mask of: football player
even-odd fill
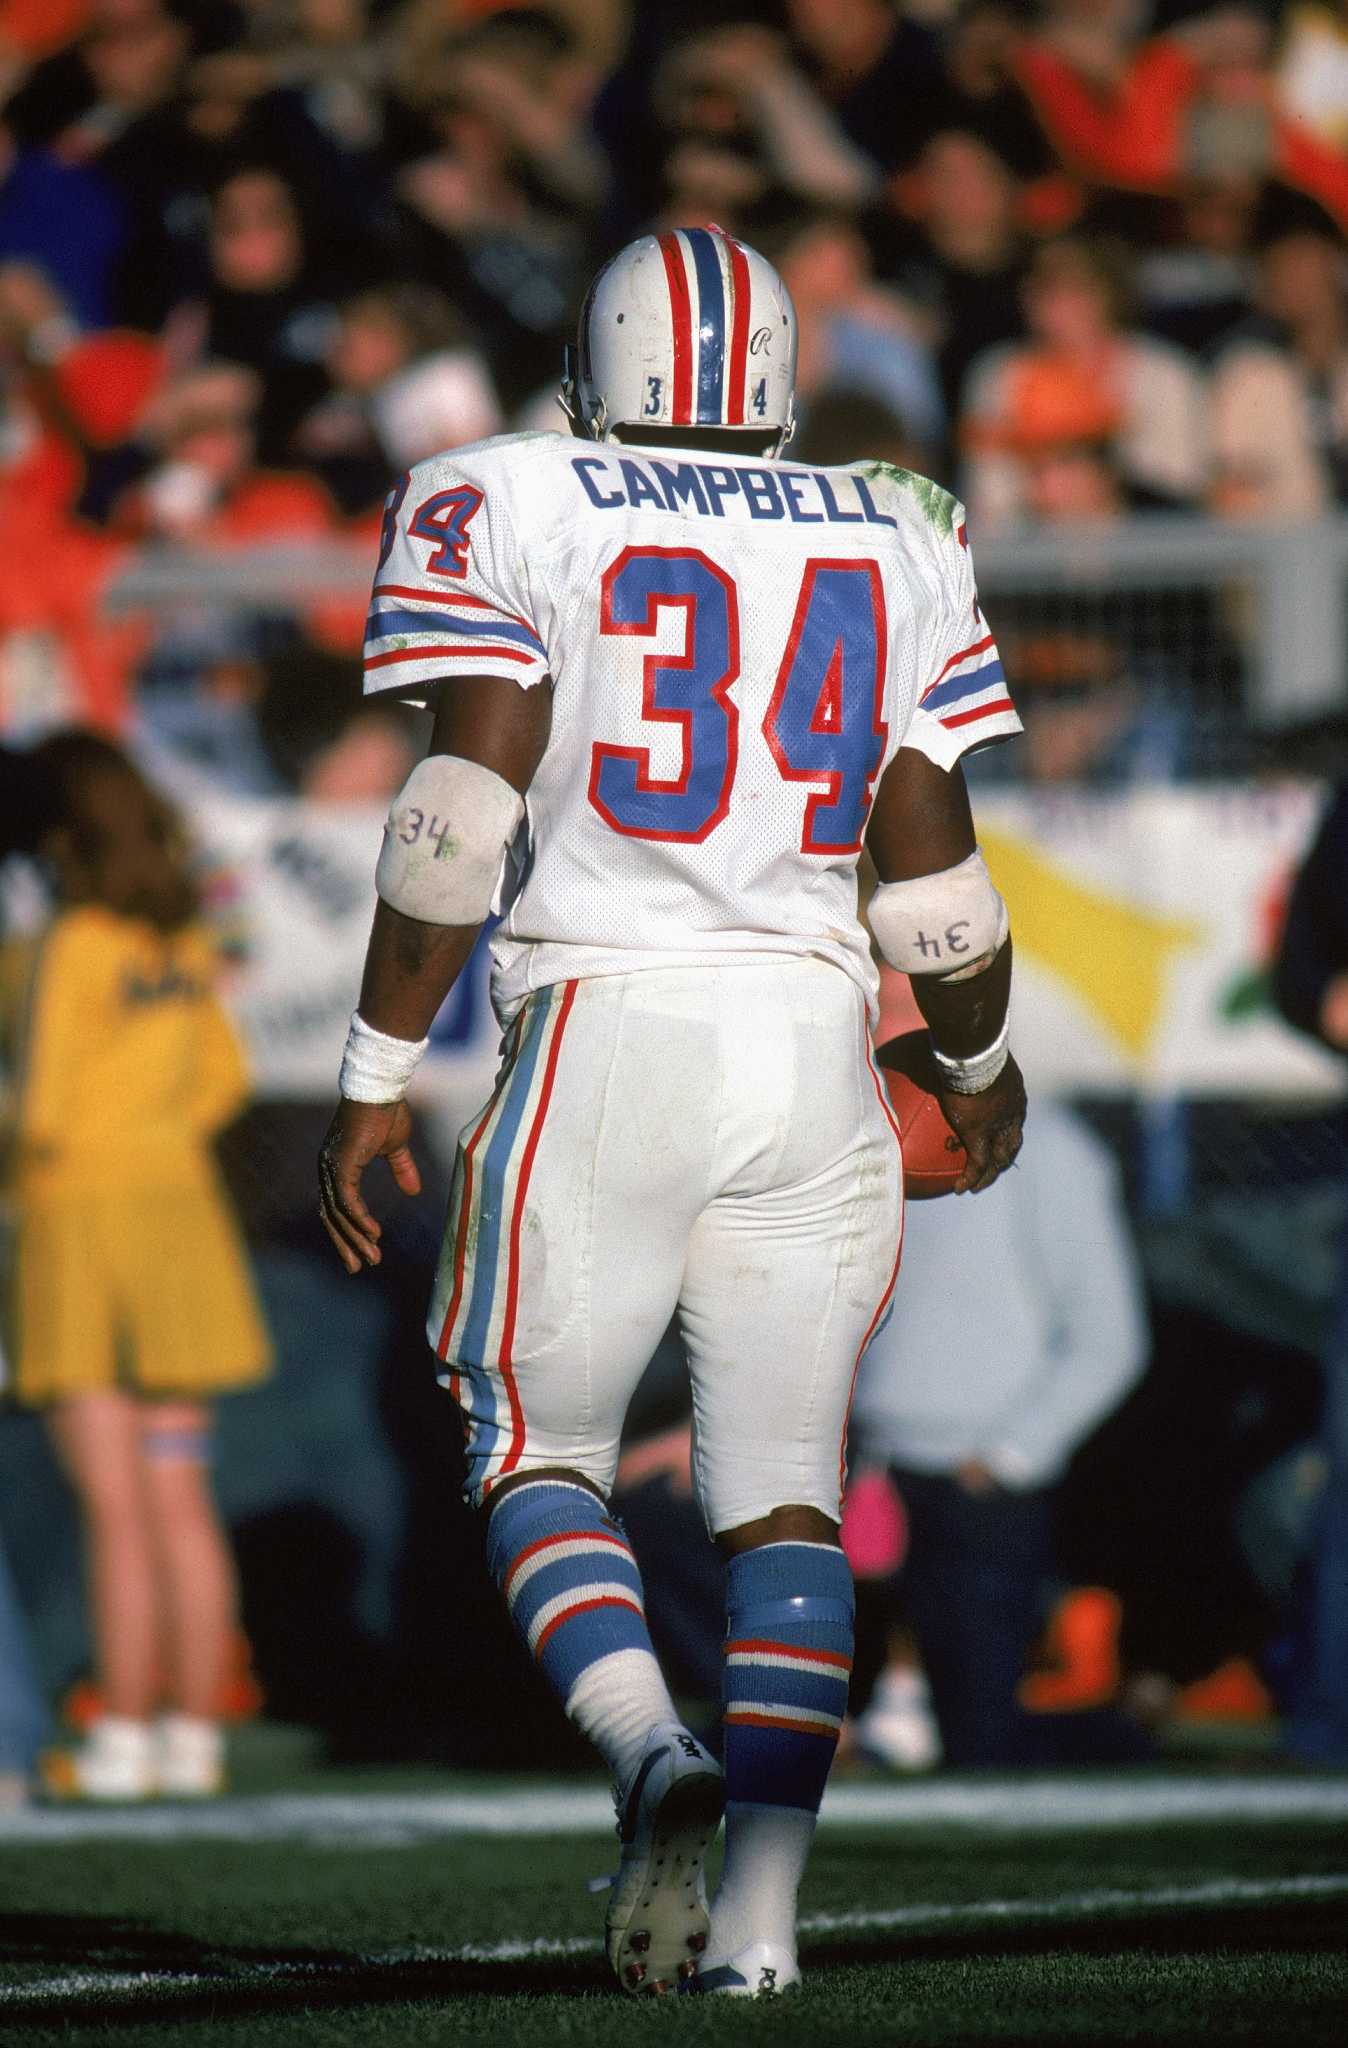
[[[845,1705],[852,1644],[852,1588],[838,1538],[846,1417],[857,1364],[895,1285],[902,1199],[898,1138],[869,1054],[877,978],[857,910],[856,861],[865,842],[880,876],[869,918],[880,952],[913,979],[941,1067],[943,1108],[967,1148],[964,1189],[988,1187],[1018,1151],[1025,1096],[1005,1039],[1011,956],[1005,909],[977,850],[960,757],[1020,729],[975,591],[961,507],[928,480],[876,462],[823,471],[790,463],[796,333],[790,297],[767,261],[716,229],[643,236],[616,255],[591,286],[561,393],[575,436],[509,435],[420,464],[390,493],[367,633],[366,690],[428,699],[436,714],[430,752],[393,803],[377,868],[378,908],[320,1171],[323,1222],[349,1271],[380,1261],[380,1226],[361,1192],[362,1170],[382,1155],[404,1194],[418,1191],[404,1096],[435,1014],[493,910],[493,995],[505,1035],[496,1090],[463,1131],[428,1331],[464,1420],[472,1500],[486,1508],[488,1561],[529,1650],[615,1775],[623,1848],[606,1926],[609,1957],[624,1988],[767,1994],[797,1983],[796,1896]],[[628,1397],[675,1311],[692,1371],[697,1495],[727,1564],[724,1774],[681,1724],[650,1647],[635,1560],[607,1503]],[[701,1864],[726,1802],[725,1871],[708,1919]]]

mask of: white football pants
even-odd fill
[[[638,1380],[676,1308],[693,1383],[695,1487],[710,1530],[718,1534],[791,1504],[839,1518],[846,1419],[859,1356],[887,1306],[899,1263],[903,1182],[896,1130],[871,1063],[863,994],[842,970],[814,958],[781,958],[711,967],[655,969],[557,984],[532,996],[510,1030],[495,1094],[460,1135],[452,1201],[427,1331],[466,1420],[470,1498],[479,1503],[509,1474],[559,1466],[582,1473],[607,1495],[614,1479],[625,1412]]]

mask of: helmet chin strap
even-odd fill
[[[563,347],[563,375],[557,395],[557,402],[564,413],[585,437],[598,441],[606,438],[604,430],[607,418],[606,403],[601,397],[593,413],[584,411],[580,393],[580,355],[575,345],[568,343]]]

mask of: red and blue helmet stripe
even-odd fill
[[[742,425],[746,420],[750,287],[749,266],[740,245],[716,229],[693,228],[668,232],[658,238],[670,294],[673,343],[672,425]]]

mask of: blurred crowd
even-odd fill
[[[596,263],[643,228],[714,220],[760,247],[786,276],[801,316],[800,456],[813,462],[889,457],[959,488],[979,538],[1056,522],[1098,526],[1161,510],[1274,522],[1318,517],[1348,500],[1348,8],[1261,0],[557,0],[540,7],[473,0],[0,0],[0,724],[37,731],[74,716],[123,731],[134,719],[238,788],[266,792],[297,773],[257,732],[270,655],[297,633],[293,619],[164,636],[100,603],[134,549],[210,550],[345,536],[368,550],[388,480],[417,459],[506,428],[564,426],[553,397],[562,344]],[[357,651],[359,609],[332,603],[304,615],[300,637],[337,658]]]
[[[133,564],[315,542],[349,543],[354,587],[369,572],[389,480],[422,457],[508,429],[565,429],[554,398],[563,348],[596,265],[641,230],[714,221],[760,248],[783,272],[800,312],[800,432],[789,453],[818,465],[874,456],[928,472],[967,500],[975,540],[1173,515],[1284,526],[1348,508],[1348,0],[547,0],[0,0],[0,731],[24,743],[74,721],[118,736],[189,812],[205,792],[350,804],[396,789],[418,751],[409,713],[359,703],[360,596],[187,595],[151,613],[108,602]],[[1102,1166],[1096,1236],[1118,1268],[1112,1351],[1080,1322],[1084,1204],[1068,1228],[1042,1222],[1034,1158],[974,1220],[999,1256],[1033,1235],[1018,1346],[993,1331],[1005,1405],[968,1441],[943,1427],[954,1385],[860,1388],[857,1444],[879,1520],[850,1531],[871,1604],[871,1665],[856,1698],[856,1751],[903,1764],[1047,1755],[1022,1711],[1130,1706],[1094,1730],[1092,1755],[1125,1754],[1180,1689],[1236,1665],[1237,1708],[1266,1717],[1269,1643],[1343,1642],[1342,1619],[1296,1623],[1298,1542],[1239,1534],[1256,1484],[1285,1467],[1278,1517],[1318,1425],[1318,1383],[1304,1350],[1271,1352],[1171,1311],[1143,1327],[1123,1212]],[[430,1224],[413,1220],[357,1306],[315,1262],[310,1102],[268,1106],[269,1140],[238,1139],[258,1287],[283,1369],[222,1422],[221,1499],[241,1556],[246,1626],[276,1713],[328,1722],[341,1702],[340,1741],[493,1762],[561,1736],[514,1656],[445,1476],[460,1452],[429,1370],[412,1376]],[[993,616],[1029,731],[992,772],[1098,783],[1246,767],[1198,725],[1197,699],[1237,703],[1244,615],[1228,591],[1114,588],[1091,607],[999,594]],[[667,1536],[689,1504],[681,1395],[633,1436],[623,1513]],[[666,1628],[689,1693],[711,1692],[719,1596],[694,1545],[664,1543]],[[930,1610],[923,1557],[963,1575],[966,1615],[1010,1618],[985,1696],[957,1677],[968,1644]],[[1023,1652],[1061,1590],[1099,1596],[1061,1610],[1027,1695]],[[470,1673],[442,1627],[452,1597],[487,1647]],[[1028,1407],[1059,1414],[1056,1439],[1013,1457]],[[41,1470],[33,1432],[11,1425],[12,1469]],[[1335,1558],[1346,1542],[1342,1444],[1334,1453]],[[362,1609],[361,1552],[383,1569],[387,1596]],[[36,1535],[14,1565],[30,1590],[49,1566]],[[1073,1366],[1083,1408],[1044,1402]],[[1308,1011],[1293,1018],[1341,1050],[1348,1039]],[[75,1582],[69,1551],[49,1560],[52,1583]],[[0,1671],[20,1668],[7,1642],[0,1585]],[[1348,1683],[1318,1674],[1341,1716]],[[1317,1753],[1344,1754],[1341,1718]],[[1284,1674],[1279,1707],[1310,1695]]]

